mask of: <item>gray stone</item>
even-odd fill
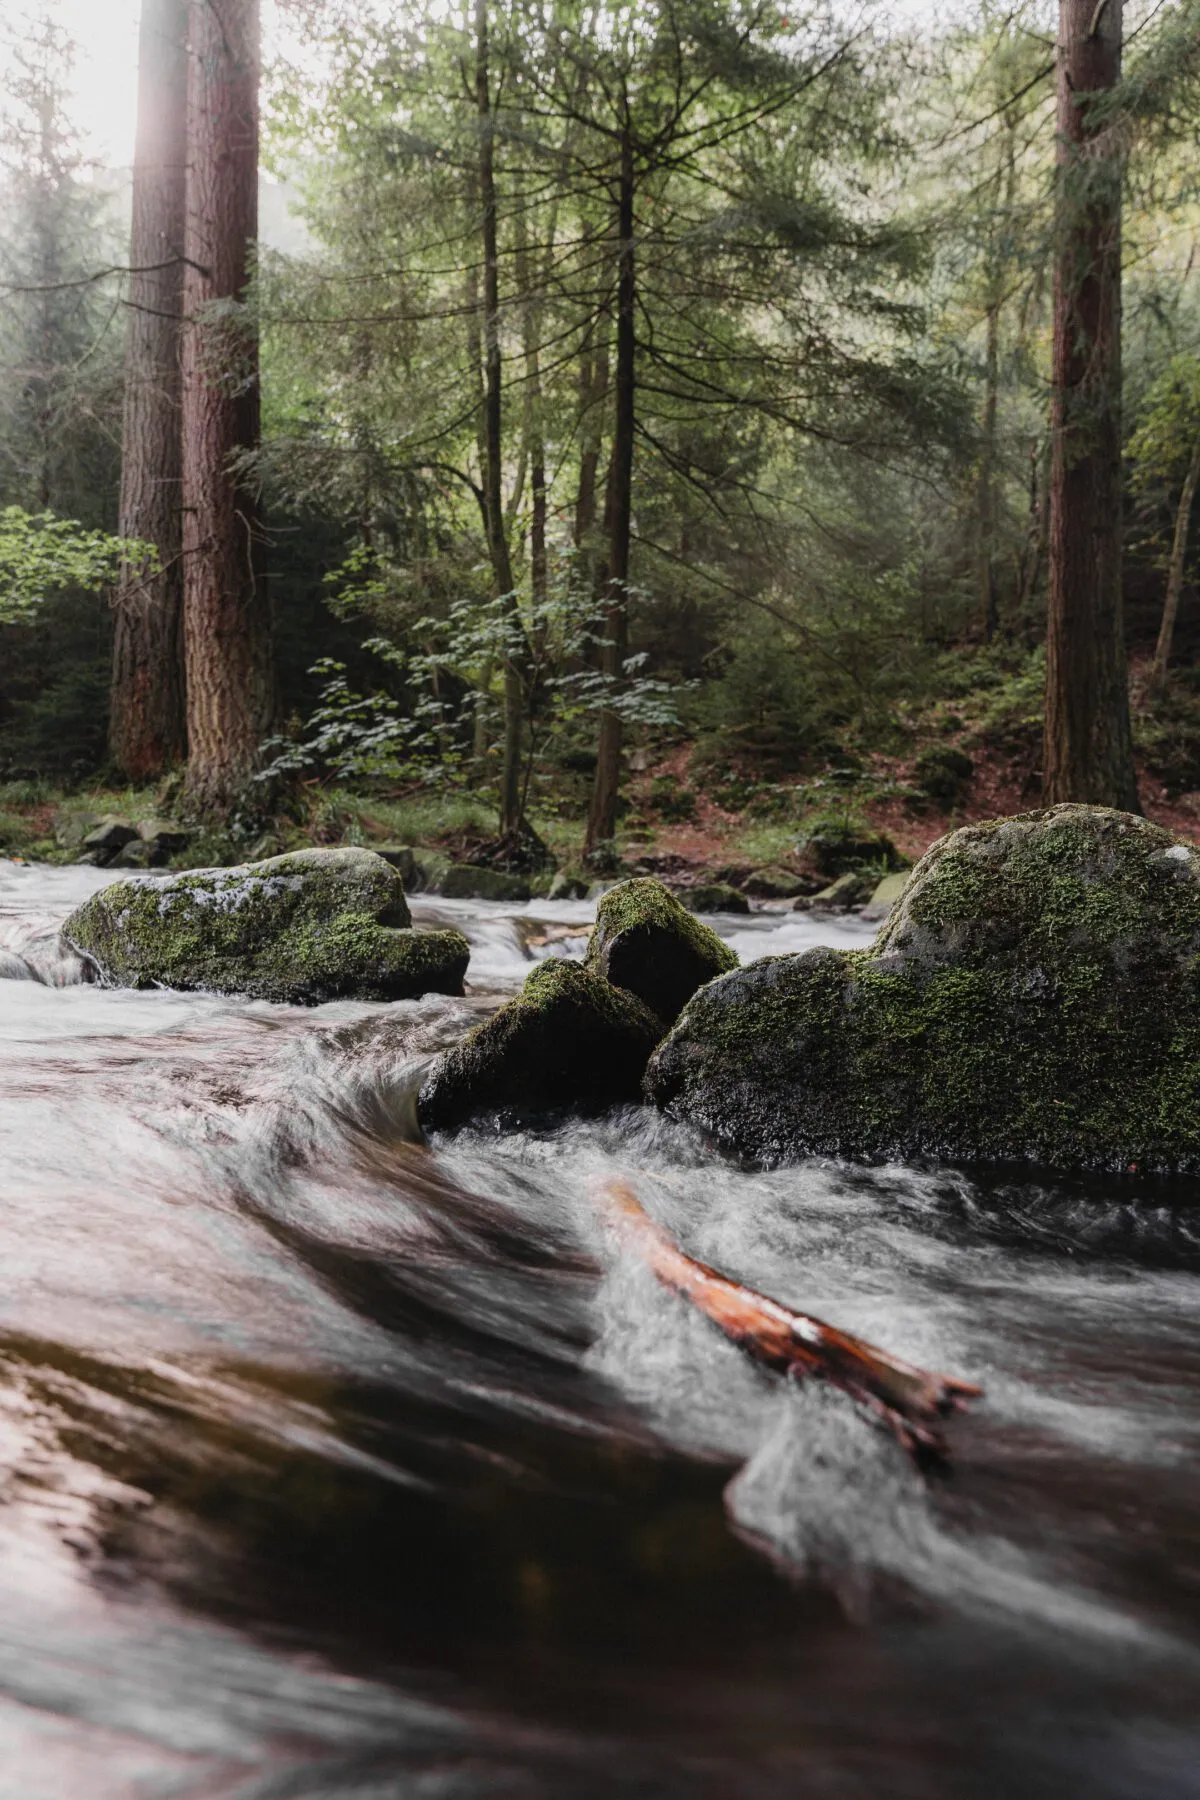
[[[862,909],[862,917],[869,922],[880,922],[887,918],[906,888],[909,877],[909,871],[902,871],[884,877],[875,887],[869,899]]]
[[[91,897],[67,919],[62,935],[112,984],[139,987],[161,986],[245,994],[272,1000],[312,1003],[343,997],[383,1001],[415,997],[426,992],[460,993],[469,955],[468,942],[456,931],[413,932],[400,876],[370,850],[345,848],[306,850],[234,868],[194,871],[151,883],[119,882]]]
[[[743,879],[741,886],[744,893],[758,899],[790,900],[804,893],[809,885],[802,876],[785,867],[769,865],[756,869]]]
[[[101,866],[106,866],[113,862],[124,847],[139,836],[138,829],[127,820],[111,814],[105,816],[81,839],[82,861],[84,856]]]
[[[587,880],[567,871],[559,871],[553,877],[546,897],[555,900],[584,900],[588,896],[590,885]]]
[[[863,871],[849,871],[815,894],[795,900],[793,909],[822,913],[844,913],[864,903],[877,885],[872,875]]]
[[[681,891],[680,898],[690,911],[697,914],[725,913],[730,914],[748,914],[750,910],[749,901],[742,892],[726,883],[712,882]]]
[[[531,898],[529,882],[523,878],[488,868],[465,864],[450,864],[442,874],[438,890],[444,897],[460,899],[477,899],[508,902],[525,902]]]

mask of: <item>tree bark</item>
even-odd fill
[[[1148,685],[1148,692],[1160,693],[1165,686],[1179,604],[1185,571],[1187,543],[1194,500],[1200,477],[1200,436],[1193,445],[1192,455],[1181,492],[1175,523],[1161,624]]]
[[[1098,803],[1137,811],[1138,804],[1133,762],[1122,613],[1120,436],[1121,158],[1117,127],[1106,104],[1120,76],[1123,0],[1061,0],[1058,63],[1058,213],[1054,287],[1049,576],[1044,774],[1046,800]]]
[[[119,532],[157,547],[159,569],[124,563],[114,596],[114,631],[109,738],[110,757],[118,770],[135,783],[156,777],[181,756],[186,743],[182,635],[180,357],[185,217],[188,0],[143,0],[139,32],[138,114],[133,176],[129,309],[127,332]]]
[[[608,494],[609,560],[601,667],[612,688],[622,677],[628,642],[628,592],[632,519],[633,441],[636,417],[636,272],[634,226],[635,179],[631,128],[627,116],[621,139],[617,189],[617,230],[618,266],[613,440]],[[614,837],[620,792],[620,768],[623,731],[620,712],[607,706],[600,715],[596,769],[585,838],[585,853]]]
[[[259,37],[259,0],[192,0],[190,12],[189,139],[183,376],[184,632],[187,677],[188,799],[197,812],[225,816],[246,797],[274,703],[264,533],[256,481],[246,462],[260,444],[260,399],[257,330],[245,295],[257,233]]]
[[[484,257],[484,483],[489,555],[507,629],[504,662],[504,743],[500,790],[499,827],[502,838],[518,832],[521,824],[521,745],[525,695],[520,640],[523,636],[508,543],[502,493],[503,441],[502,374],[499,310],[499,274],[494,121],[490,91],[488,0],[476,0],[476,101],[479,138],[479,189]]]

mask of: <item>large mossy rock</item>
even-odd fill
[[[243,994],[276,1001],[314,1003],[339,998],[386,1001],[416,997],[427,992],[460,994],[470,952],[467,940],[456,931],[414,932],[400,875],[381,858],[362,848],[305,850],[238,867],[198,871],[154,881],[121,881],[95,894],[66,920],[62,935],[113,984],[134,987],[162,986]]]
[[[918,1156],[1066,1169],[1154,1172],[1200,1171],[1200,851],[1140,818],[1102,808],[1058,805],[1050,810],[963,828],[938,842],[919,863],[872,947],[865,952],[819,951],[758,962],[699,992],[649,1065],[646,1092],[655,1103],[740,1153],[774,1161],[815,1153],[863,1159]]]
[[[570,961],[554,959],[543,963],[529,975],[520,994],[438,1059],[420,1091],[417,1113],[424,1131],[455,1130],[475,1118],[494,1117],[510,1122],[566,1110],[597,1112],[617,1103],[639,1100],[646,1063],[665,1026],[638,998],[610,985],[597,971]]]
[[[634,994],[666,1023],[671,1024],[698,988],[738,966],[738,956],[709,928],[692,915],[664,885],[652,878],[636,878],[624,882],[606,892],[600,901],[586,961],[611,984]]]

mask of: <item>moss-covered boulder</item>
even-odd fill
[[[792,900],[808,891],[811,884],[806,878],[785,867],[777,865],[767,865],[751,871],[741,882],[741,887],[746,895],[765,900]]]
[[[530,974],[521,993],[437,1060],[419,1093],[417,1113],[426,1132],[454,1130],[474,1119],[489,1117],[508,1122],[569,1110],[596,1112],[618,1103],[638,1100],[648,1057],[664,1031],[663,1023],[635,996],[610,985],[596,970],[558,958],[542,964]]]
[[[1200,851],[1140,818],[1097,807],[1059,806],[1040,812],[964,828],[939,841],[919,863],[871,948],[863,953],[823,950],[758,962],[700,991],[657,1052],[646,1074],[652,1101],[741,1153],[772,1161],[814,1153],[868,1159],[900,1156],[1115,1171],[1200,1171]]]
[[[531,898],[530,882],[523,877],[488,867],[469,864],[451,864],[442,872],[436,889],[446,898],[465,899],[478,899],[514,903],[523,903]]]
[[[730,914],[748,914],[750,910],[749,901],[740,890],[727,883],[714,881],[684,891],[680,897],[690,911],[699,914],[723,913]]]
[[[607,891],[599,902],[595,927],[589,946],[587,963],[609,982],[636,995],[668,1025],[675,1020],[685,1004],[702,985],[738,966],[737,955],[709,928],[692,915],[663,884],[649,877],[628,880]]]
[[[162,986],[244,994],[276,1001],[312,1003],[341,998],[389,1001],[433,992],[460,993],[470,952],[467,940],[456,931],[414,932],[400,876],[383,859],[362,848],[306,850],[238,867],[198,871],[153,881],[120,881],[94,895],[66,919],[62,935],[113,984],[134,987]]]

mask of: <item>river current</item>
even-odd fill
[[[1200,1797],[1200,1211],[1190,1193],[973,1179],[951,1170],[810,1163],[763,1173],[717,1159],[693,1136],[643,1110],[532,1134],[468,1134],[426,1150],[413,1143],[414,1093],[428,1059],[521,982],[536,956],[582,953],[588,906],[535,902],[523,909],[418,899],[416,923],[454,922],[473,942],[467,998],[303,1009],[197,995],[99,989],[58,945],[61,918],[110,875],[0,863],[0,1800],[1101,1800]],[[787,1386],[755,1368],[611,1239],[594,1194],[609,1176],[623,1177],[693,1255],[917,1362],[984,1383],[986,1400],[951,1426],[952,1461],[927,1479],[840,1393]],[[866,926],[787,913],[715,921],[743,957],[869,938]]]

